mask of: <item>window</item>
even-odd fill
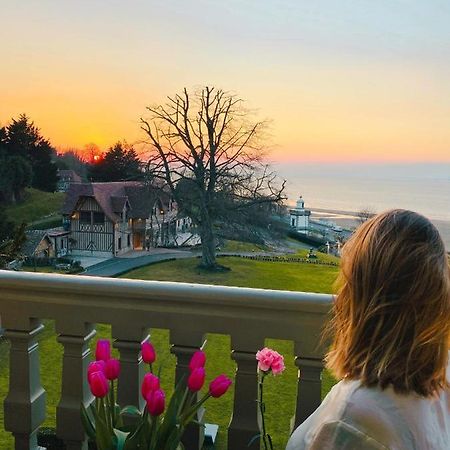
[[[122,246],[122,239],[120,236],[118,239],[118,249],[121,250]]]
[[[89,212],[81,211],[80,214],[80,223],[89,224],[91,223],[91,213]]]
[[[96,224],[103,224],[105,220],[105,216],[104,213],[98,212],[94,212],[93,215],[93,223]]]
[[[129,233],[127,236],[127,246],[130,247],[131,243],[131,236]]]

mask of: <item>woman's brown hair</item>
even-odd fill
[[[448,342],[450,330],[450,273],[448,260],[442,240],[437,230],[429,220],[414,212],[403,210],[391,210],[376,216],[361,225],[343,248],[340,275],[337,282],[338,290],[327,332],[333,336],[333,342],[326,359],[327,367],[339,378],[358,379],[364,386],[378,386],[383,389],[391,385],[398,394],[414,392],[422,396],[429,396],[448,386],[446,379],[446,368],[448,356]]]

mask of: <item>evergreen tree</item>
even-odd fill
[[[123,181],[130,180],[136,180],[142,178],[141,162],[135,150],[124,142],[118,142],[106,152],[99,161],[92,163],[89,168],[89,177],[92,181],[103,182]]]
[[[40,134],[40,131],[26,115],[22,113],[17,120],[13,119],[11,123],[6,128],[6,135],[3,140],[9,156],[13,155],[23,158],[31,165],[32,171],[32,187],[42,190],[52,192],[56,189],[57,175],[57,168],[53,161],[53,156],[55,152],[49,141]]]

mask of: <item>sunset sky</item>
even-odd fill
[[[122,138],[132,143],[142,138],[138,122],[147,105],[159,102],[182,89],[208,84],[236,92],[263,118],[271,119],[274,160],[341,161],[450,161],[450,2],[446,0],[333,0],[160,0],[1,0],[0,37],[2,44],[0,71],[0,125],[25,111],[53,143],[62,148],[81,147],[93,141],[103,149]]]

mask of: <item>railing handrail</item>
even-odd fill
[[[46,300],[39,297],[39,301],[48,301],[55,305],[64,304],[74,299],[60,296],[61,292],[65,294],[83,294],[83,298],[79,299],[81,304],[85,304],[85,297],[92,295],[98,297],[114,299],[125,295],[127,300],[146,300],[157,298],[166,302],[170,306],[170,302],[187,301],[201,304],[207,302],[237,308],[251,308],[264,309],[269,308],[273,310],[293,310],[307,312],[325,313],[329,310],[332,300],[332,294],[326,294],[292,291],[287,291],[240,287],[176,282],[139,280],[122,278],[123,279],[74,275],[22,272],[0,270],[0,291],[3,295],[18,301],[22,300],[24,294],[32,292],[35,297],[38,292],[47,294]],[[241,303],[244,298],[246,303]]]

